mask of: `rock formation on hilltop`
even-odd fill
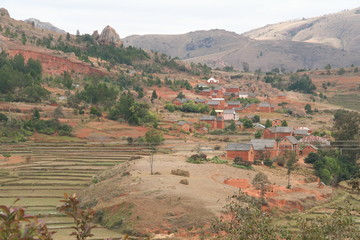
[[[94,40],[96,40],[102,45],[108,45],[121,46],[122,44],[120,37],[114,29],[108,25],[108,26],[105,27],[97,39]],[[94,33],[94,34],[96,35],[95,31]]]
[[[10,17],[10,15],[7,9],[3,8],[0,8],[0,16],[3,16]]]
[[[30,18],[25,20],[25,22],[27,22],[31,23],[37,28],[49,30],[64,34],[65,33],[66,33],[65,31],[56,27],[50,23],[48,22],[43,22],[37,19],[33,18]]]

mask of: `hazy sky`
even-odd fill
[[[200,30],[223,29],[240,33],[269,24],[287,20],[312,17],[354,8],[360,7],[360,0],[175,0],[79,0],[0,0],[0,7],[5,7],[10,13],[11,17],[21,21],[32,17],[52,24],[73,34],[78,30],[82,33],[92,33],[95,29],[100,31],[107,25],[112,26],[123,37],[135,34],[177,34]]]

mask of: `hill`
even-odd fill
[[[213,67],[232,66],[239,70],[243,70],[243,62],[249,63],[251,71],[261,68],[266,71],[276,68],[283,68],[288,71],[293,71],[299,69],[311,69],[322,68],[328,63],[335,67],[347,67],[352,64],[359,65],[360,61],[358,57],[359,49],[359,30],[356,25],[360,17],[359,9],[308,19],[292,21],[270,25],[245,33],[241,35],[223,30],[198,31],[176,35],[139,35],[131,36],[124,38],[124,44],[159,52],[191,61],[205,63]]]

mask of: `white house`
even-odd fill
[[[249,97],[249,93],[245,92],[240,92],[239,94],[239,98],[248,98]]]
[[[239,115],[235,112],[236,111],[232,109],[230,110],[224,110],[223,112],[224,120],[233,120],[238,121],[239,119]]]
[[[212,77],[208,79],[207,82],[211,84],[211,83],[214,84],[219,84],[220,82],[220,81]]]

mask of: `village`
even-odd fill
[[[273,97],[278,101],[286,101],[286,95],[283,91],[275,96],[267,96],[265,97],[257,96],[256,92],[247,92],[238,86],[228,85],[223,85],[220,80],[211,77],[204,83],[200,83],[196,86],[199,91],[200,98],[193,99],[176,97],[172,102],[175,106],[180,107],[187,103],[192,102],[196,104],[204,104],[210,109],[211,115],[203,115],[195,122],[179,120],[175,124],[175,129],[184,133],[191,134],[197,132],[207,133],[213,130],[224,130],[231,124],[236,125],[234,131],[247,132],[256,132],[255,137],[248,142],[232,142],[227,144],[226,151],[226,158],[232,159],[239,158],[243,161],[258,164],[263,162],[283,155],[287,152],[294,152],[298,157],[305,158],[312,152],[316,153],[318,150],[318,146],[326,147],[330,146],[330,141],[322,137],[312,135],[314,131],[307,126],[288,126],[286,120],[277,118],[269,119],[263,124],[260,123],[258,114],[265,113],[275,113],[276,110],[281,107],[272,103]],[[264,99],[262,102],[258,99]]]

